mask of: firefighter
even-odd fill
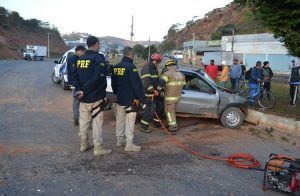
[[[152,131],[148,129],[150,123],[153,119],[155,121],[158,126],[159,120],[155,118],[153,118],[155,110],[160,117],[162,116],[162,112],[161,107],[156,107],[157,104],[160,105],[160,101],[161,100],[156,97],[160,94],[157,90],[159,79],[158,71],[157,67],[160,63],[162,59],[161,55],[157,53],[155,53],[151,55],[150,62],[144,65],[141,71],[141,75],[142,83],[143,85],[146,98],[146,108],[143,114],[141,121],[140,131],[144,132],[145,133],[151,133]],[[152,100],[153,95],[154,99]]]
[[[177,131],[176,113],[176,107],[181,97],[183,87],[185,84],[185,77],[181,72],[177,70],[177,64],[173,59],[169,59],[168,61],[167,59],[165,66],[167,70],[162,75],[160,81],[159,79],[159,84],[158,89],[163,88],[164,88],[164,106],[168,125],[168,129],[171,134],[175,135]]]
[[[134,55],[133,51],[131,47],[125,47],[123,51],[123,57],[120,63],[114,66],[112,70],[112,86],[113,92],[117,95],[116,116],[116,135],[117,141],[116,146],[120,147],[125,145],[125,138],[126,142],[125,151],[132,151],[137,152],[141,150],[141,147],[136,145],[133,143],[134,133],[134,127],[137,113],[139,105],[139,103],[145,103],[146,99],[144,93],[142,83],[140,78],[136,67],[133,63]]]
[[[98,39],[94,36],[89,36],[87,39],[87,43],[88,49],[85,54],[78,59],[76,65],[75,70],[74,79],[73,83],[77,92],[76,95],[79,99],[80,103],[79,129],[80,129],[79,135],[81,136],[81,140],[80,151],[83,152],[89,149],[88,138],[88,131],[92,123],[94,150],[94,156],[98,156],[108,154],[112,152],[110,149],[105,149],[103,146],[103,138],[102,134],[103,130],[102,126],[103,124],[103,111],[107,102],[106,95],[106,91],[107,83],[106,79],[107,71],[105,59],[103,55],[99,53],[100,47],[100,43]]]

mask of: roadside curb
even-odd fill
[[[248,114],[246,118],[245,117],[245,121],[258,125],[280,129],[285,131],[291,133],[295,134],[300,135],[300,121],[297,121],[293,119],[267,114],[260,112],[248,109]]]

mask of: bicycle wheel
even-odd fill
[[[273,107],[276,101],[275,98],[275,96],[269,92],[264,92],[260,93],[260,98],[259,96],[258,102],[259,106],[263,108],[268,108],[266,109]]]

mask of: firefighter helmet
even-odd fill
[[[159,62],[163,59],[162,58],[160,54],[156,53],[155,53],[151,55],[151,60],[155,61],[153,60],[155,60]]]
[[[172,59],[168,59],[165,64],[166,67],[171,66],[175,66],[177,63]]]

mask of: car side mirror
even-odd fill
[[[53,62],[56,64],[58,64],[58,61],[56,60]]]
[[[216,90],[215,89],[211,89],[210,92],[212,94],[216,94]]]

